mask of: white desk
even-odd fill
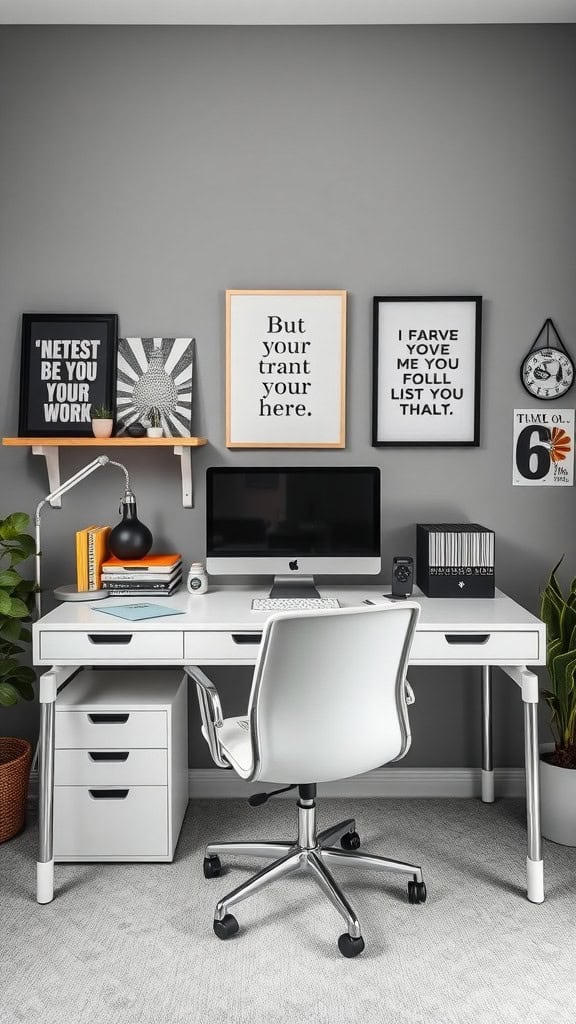
[[[110,599],[93,606],[89,603],[64,603],[33,624],[34,663],[49,668],[40,676],[40,746],[39,853],[37,867],[37,901],[45,904],[53,899],[54,704],[58,690],[78,667],[103,665],[126,666],[246,665],[255,663],[262,629],[269,612],[251,612],[251,599],[256,596],[266,596],[267,590],[230,587],[215,588],[202,596],[189,596],[186,591],[153,601],[184,610],[182,615],[131,622],[93,610],[126,603],[128,599]],[[544,901],[543,868],[540,829],[537,704],[538,700],[538,679],[526,666],[545,664],[546,644],[545,624],[498,590],[494,599],[429,599],[415,592],[422,610],[411,653],[410,665],[461,665],[482,667],[482,797],[487,803],[494,799],[492,748],[491,666],[500,666],[518,686],[524,709],[527,814],[527,896],[532,903]],[[382,587],[350,588],[321,588],[322,596],[337,597],[343,607],[361,604],[365,598],[382,594]]]

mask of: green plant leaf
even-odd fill
[[[15,705],[18,701],[19,693],[11,683],[4,681],[0,682],[0,705],[7,707]]]
[[[13,531],[18,535],[25,533],[29,525],[30,519],[28,514],[20,512],[16,512],[8,516],[2,523],[2,529],[5,530],[7,529]]]
[[[566,601],[562,610],[560,617],[560,634],[563,644],[569,645],[574,631],[576,628],[576,610],[569,606]]]
[[[7,549],[10,554],[11,566],[14,566],[27,559],[30,555],[24,549],[18,546],[14,546]]]
[[[14,688],[22,699],[28,701],[34,700],[34,689],[31,682],[27,680],[13,679],[12,684]]]
[[[11,591],[23,582],[19,574],[11,569],[0,571],[0,588]]]
[[[4,591],[0,590],[0,614],[5,615],[9,615],[11,606],[11,596]]]
[[[19,582],[16,589],[19,596],[34,593],[36,585],[34,581],[25,579],[19,578]]]
[[[6,614],[13,618],[27,618],[29,614],[29,610],[26,604],[18,598],[11,597],[10,600],[10,605],[9,610],[4,610],[4,614]]]
[[[18,665],[16,669],[12,673],[12,679],[15,680],[32,683],[36,678],[36,673],[31,667],[24,665]]]
[[[546,623],[548,641],[552,642],[559,638],[560,634],[560,620],[563,604],[558,597],[553,593],[548,590],[542,593],[539,612],[540,618]]]
[[[26,534],[20,534],[17,539],[17,546],[26,552],[27,557],[35,553],[36,549],[35,539],[31,536]]]
[[[8,676],[12,675],[14,671],[18,668],[18,663],[15,659],[7,658],[0,661],[0,676]]]
[[[12,642],[20,640],[21,624],[16,618],[7,617],[0,627],[0,634],[5,639]]]

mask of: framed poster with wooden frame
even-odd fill
[[[346,332],[346,292],[341,290],[247,290],[231,289],[226,292],[226,444],[228,448],[345,448]]]
[[[92,436],[90,408],[93,404],[108,407],[114,417],[118,323],[117,314],[23,314],[20,386],[19,435],[23,437]]]
[[[385,296],[374,298],[373,343],[373,388],[372,445],[379,447],[435,446],[448,447],[479,445],[482,300],[480,296],[452,297],[448,296],[412,297]]]

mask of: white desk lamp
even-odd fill
[[[40,539],[41,512],[44,505],[67,492],[98,469],[107,465],[116,466],[125,473],[125,492],[122,503],[134,505],[135,501],[134,495],[131,489],[128,471],[124,465],[111,459],[105,455],[101,455],[88,464],[40,501],[35,511],[35,538],[36,542],[35,573],[36,592],[35,597],[36,611],[39,618],[42,614],[40,585],[41,581],[41,557],[42,553]],[[75,587],[60,588],[59,595],[61,599],[74,600],[97,599],[109,596],[107,591],[91,591],[84,593],[78,593]]]

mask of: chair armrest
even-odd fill
[[[407,705],[411,705],[415,703],[415,695],[413,690],[410,684],[406,678],[404,683],[405,689],[405,696]]]
[[[185,666],[184,670],[187,674],[196,684],[198,698],[203,727],[202,732],[208,744],[212,758],[219,767],[226,768],[230,767],[229,763],[223,758],[218,735],[218,730],[223,724],[222,709],[217,689],[211,680],[197,666]]]

